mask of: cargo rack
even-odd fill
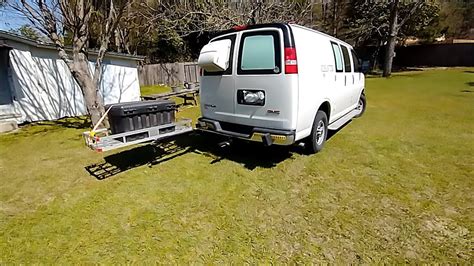
[[[155,141],[189,132],[193,131],[192,124],[192,119],[182,119],[177,122],[136,130],[115,134],[109,134],[109,129],[106,128],[98,129],[94,131],[89,131],[83,132],[83,136],[86,146],[97,152],[102,152],[125,147],[132,145]]]

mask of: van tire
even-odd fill
[[[305,141],[305,148],[309,154],[313,154],[317,153],[322,150],[326,141],[328,133],[328,119],[326,114],[324,111],[318,110],[313,123],[311,134]]]
[[[360,117],[364,114],[366,107],[366,100],[365,93],[362,93],[359,99],[358,104],[356,108],[356,109],[361,108],[361,112],[353,118],[357,118]]]

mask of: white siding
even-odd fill
[[[21,116],[17,122],[51,120],[69,116],[86,115],[86,110],[83,97],[79,87],[73,78],[66,65],[58,56],[55,50],[36,48],[21,44],[10,51],[10,61],[13,71],[12,76],[14,104],[15,112]],[[106,59],[101,84],[101,92],[104,97],[105,104],[133,101],[138,101],[140,96],[137,67],[135,60]],[[95,63],[90,63],[91,71]]]

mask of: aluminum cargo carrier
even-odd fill
[[[83,133],[83,137],[86,145],[94,151],[101,152],[126,147],[132,145],[161,140],[170,137],[186,133],[193,131],[191,119],[183,119],[173,123],[168,124],[121,133],[115,134],[109,134],[109,130],[105,128],[94,131],[95,132],[89,131]],[[174,127],[173,131],[169,130]]]
[[[193,131],[191,119],[182,119],[175,122],[175,116],[176,106],[174,102],[165,100],[157,100],[155,101],[145,101],[121,103],[112,105],[108,107],[107,111],[101,119],[98,124],[108,115],[110,128],[95,129],[83,133],[83,137],[86,145],[93,150],[100,152],[121,148],[132,145],[149,142],[158,141],[170,137]]]

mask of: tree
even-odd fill
[[[282,1],[264,1],[260,0],[242,1],[226,1],[222,0],[212,1],[198,0],[194,1],[174,0],[150,0],[148,1],[137,1],[130,10],[124,13],[124,18],[119,25],[120,36],[116,39],[118,43],[117,47],[132,52],[139,51],[143,54],[147,54],[147,59],[152,62],[161,61],[188,60],[195,55],[195,49],[200,48],[213,35],[217,32],[229,29],[235,26],[261,23],[278,22],[291,22],[306,25],[312,24],[312,8],[315,4],[310,0]]]
[[[441,8],[440,13],[440,21],[439,25],[443,33],[446,37],[451,38],[468,38],[471,28],[474,28],[474,1],[443,1],[439,0]]]
[[[391,4],[390,10],[389,29],[389,35],[387,43],[383,69],[383,77],[387,77],[391,75],[392,69],[393,59],[395,55],[395,48],[398,34],[400,29],[407,21],[410,17],[423,3],[423,1],[419,0],[415,2],[407,14],[399,21],[399,0],[394,0]]]
[[[330,17],[331,21],[330,26],[331,30],[330,32],[332,36],[337,37],[340,35],[340,31],[342,26],[342,22],[343,22],[346,16],[347,8],[347,2],[349,1],[343,0],[331,0],[333,1],[328,1],[331,6],[330,7],[331,11],[325,16]]]
[[[29,25],[25,24],[16,30],[12,30],[12,32],[16,33],[30,39],[35,40],[37,41],[41,39],[41,36],[39,32],[35,29]]]
[[[384,45],[386,50],[391,40],[394,48],[397,40],[411,36],[420,37],[429,40],[431,40],[440,35],[440,31],[437,25],[440,11],[438,4],[435,2],[424,1],[416,2],[402,1],[397,3],[396,15],[397,19],[395,20],[392,12],[395,1],[378,1],[354,0],[349,5],[347,13],[347,17],[340,31],[339,38],[351,43],[355,46],[360,47],[375,46],[372,56],[373,68],[377,64],[379,52]],[[390,41],[391,34],[391,30],[395,30],[392,34],[397,33]],[[395,25],[395,29],[390,27]],[[392,52],[392,61],[393,59],[393,50]]]
[[[23,14],[30,22],[35,27],[42,33],[46,35],[56,47],[60,58],[64,61],[81,90],[85,100],[87,110],[90,115],[93,124],[97,124],[104,113],[105,112],[102,97],[100,93],[100,81],[103,69],[102,65],[103,59],[107,51],[110,39],[116,28],[127,2],[116,0],[99,1],[89,0],[20,0],[19,2],[11,3],[12,7]],[[98,49],[94,67],[92,71],[89,66],[89,54],[90,34],[93,21],[99,33],[98,42]],[[65,34],[72,35],[72,53],[69,53],[65,44]]]

